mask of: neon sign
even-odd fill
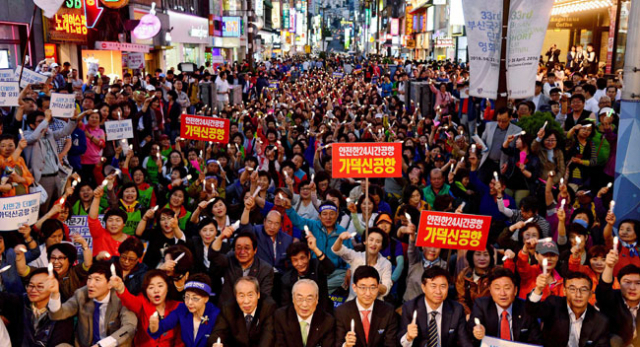
[[[85,3],[85,15],[87,24],[87,28],[91,29],[95,27],[101,16],[104,10],[99,4],[97,0],[83,0]]]

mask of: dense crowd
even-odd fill
[[[41,63],[33,69],[51,77],[45,85],[29,85],[20,92],[19,107],[3,108],[0,139],[1,197],[41,192],[40,220],[0,235],[0,345],[5,346],[429,346],[478,346],[485,336],[544,346],[639,346],[637,314],[640,303],[640,259],[636,220],[617,221],[612,198],[622,75],[606,76],[598,68],[582,71],[557,63],[540,65],[533,98],[508,101],[508,107],[495,108],[495,101],[469,96],[469,66],[457,62],[365,59],[334,55],[322,59],[300,58],[264,61],[251,70],[246,62],[202,67],[193,73],[156,70],[154,74],[109,78],[102,68],[83,79],[70,64]],[[478,252],[415,246],[421,211],[434,211],[492,216],[486,248]],[[402,142],[402,177],[361,180],[332,177],[331,143]],[[179,133],[183,113],[230,119],[229,143],[187,140]],[[75,115],[69,119],[51,117],[50,102],[52,92],[76,94]],[[132,119],[134,138],[107,141],[105,121]],[[74,232],[68,221],[84,215],[90,235]],[[428,86],[419,90],[422,104],[409,94],[409,83]]]

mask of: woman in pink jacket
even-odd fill
[[[437,90],[433,83],[434,82],[430,82],[430,88],[435,97],[435,103],[434,110],[438,113],[443,114],[441,115],[446,115],[450,113],[450,107],[453,112],[453,99],[450,93],[446,89],[446,83],[440,83]]]

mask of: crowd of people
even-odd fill
[[[459,62],[365,59],[331,55],[325,59],[301,57],[263,61],[251,69],[245,61],[212,68],[208,64],[192,73],[156,70],[154,74],[109,78],[102,68],[82,81],[70,64],[41,64],[35,69],[50,76],[49,84],[28,86],[21,91],[18,108],[3,108],[0,135],[1,196],[5,198],[41,192],[40,220],[0,235],[0,345],[5,346],[378,346],[478,346],[485,336],[543,346],[640,346],[637,311],[640,306],[639,220],[617,220],[612,200],[621,76],[606,76],[600,71],[579,72],[558,64],[540,67],[533,98],[509,101],[507,107],[496,108],[495,101],[469,96],[469,66]],[[416,246],[421,212],[432,211],[492,216],[486,248],[474,252]],[[331,143],[402,142],[402,177],[364,180],[332,177]],[[230,119],[227,143],[188,140],[179,132],[183,113]],[[77,102],[73,118],[53,118],[49,105],[52,92],[75,94]],[[134,138],[107,141],[105,122],[131,118]],[[78,233],[68,222],[78,216],[86,217],[89,234]],[[416,101],[408,87],[415,82],[429,83]]]

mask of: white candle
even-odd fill
[[[110,253],[106,252],[105,253],[105,257],[107,258],[111,258],[111,257]]]
[[[560,181],[560,185],[563,185],[564,183],[564,178],[561,178]]]
[[[238,221],[234,222],[231,226],[235,232],[239,227],[240,223],[239,219]]]
[[[407,220],[410,225],[411,223],[411,216],[406,212],[405,211],[404,215]]]
[[[111,264],[110,268],[112,277],[113,277],[117,276],[116,271],[115,265],[113,264]]]
[[[51,262],[50,263],[49,262],[47,266],[48,272],[48,274],[51,278],[53,275],[53,266]]]
[[[521,137],[522,136],[526,134],[526,130],[525,132],[524,130],[520,132]]]
[[[417,310],[414,310],[413,315],[412,324],[416,324],[417,316]]]
[[[0,268],[0,273],[2,273],[10,269],[11,267],[11,265],[8,265],[6,266],[1,269]]]
[[[581,240],[580,237],[576,236],[575,238],[575,242],[576,246],[579,246],[581,244]]]
[[[261,187],[259,186],[257,186],[255,192],[254,192],[252,197],[254,197],[255,198],[259,193],[261,189]]]
[[[351,332],[354,332],[355,334],[355,322],[353,318],[351,321]]]
[[[159,205],[155,205],[157,206],[154,206],[153,211],[155,212],[159,209]]]
[[[350,238],[354,238],[357,234],[357,232],[354,232],[350,233]]]
[[[479,319],[480,318],[474,318],[474,322],[476,326],[480,325],[481,323]]]
[[[27,251],[26,247],[21,245],[22,246],[18,246],[18,250],[23,253],[26,253]]]
[[[545,129],[548,123],[548,121],[545,121],[544,125],[543,125],[542,129]]]
[[[109,183],[109,181],[105,179],[104,181],[103,179],[102,186],[103,188],[107,186]]]
[[[65,199],[63,196],[60,200],[60,205],[64,205]]]
[[[495,181],[499,181],[499,177],[497,172],[495,171],[494,170],[493,174]]]
[[[549,177],[553,177],[554,175],[554,171],[550,171],[549,173]]]
[[[180,254],[175,260],[176,263],[181,259],[184,257],[185,253],[184,252]]]
[[[72,181],[72,182],[71,186],[75,188],[76,187],[78,182],[76,180]]]
[[[22,129],[20,127],[19,132],[21,140],[23,137],[24,139],[24,134]]]
[[[304,227],[305,235],[308,236],[310,235],[310,230],[308,226],[306,225],[304,225]]]
[[[543,269],[543,274],[547,274],[548,266],[548,259],[544,258],[542,263]]]
[[[607,184],[607,188],[610,189],[612,186],[612,182],[610,182]]]
[[[503,263],[504,262],[510,258],[506,255],[504,255],[502,259]]]
[[[564,209],[566,203],[566,199],[562,199],[561,204],[561,209]]]
[[[221,339],[219,336],[217,339],[217,344],[221,344]]]
[[[612,214],[614,212],[615,202],[616,201],[612,200],[611,201],[609,205],[609,210]]]
[[[525,221],[525,225],[526,224],[533,222],[534,218],[532,217],[528,219]]]
[[[540,239],[536,242],[540,243],[551,242],[552,240],[552,238],[551,237],[548,237]]]
[[[619,239],[616,235],[616,237],[614,237],[613,242],[613,247],[616,251],[617,250],[619,241]]]
[[[155,311],[152,315],[152,317],[158,317],[159,315],[157,311]]]

